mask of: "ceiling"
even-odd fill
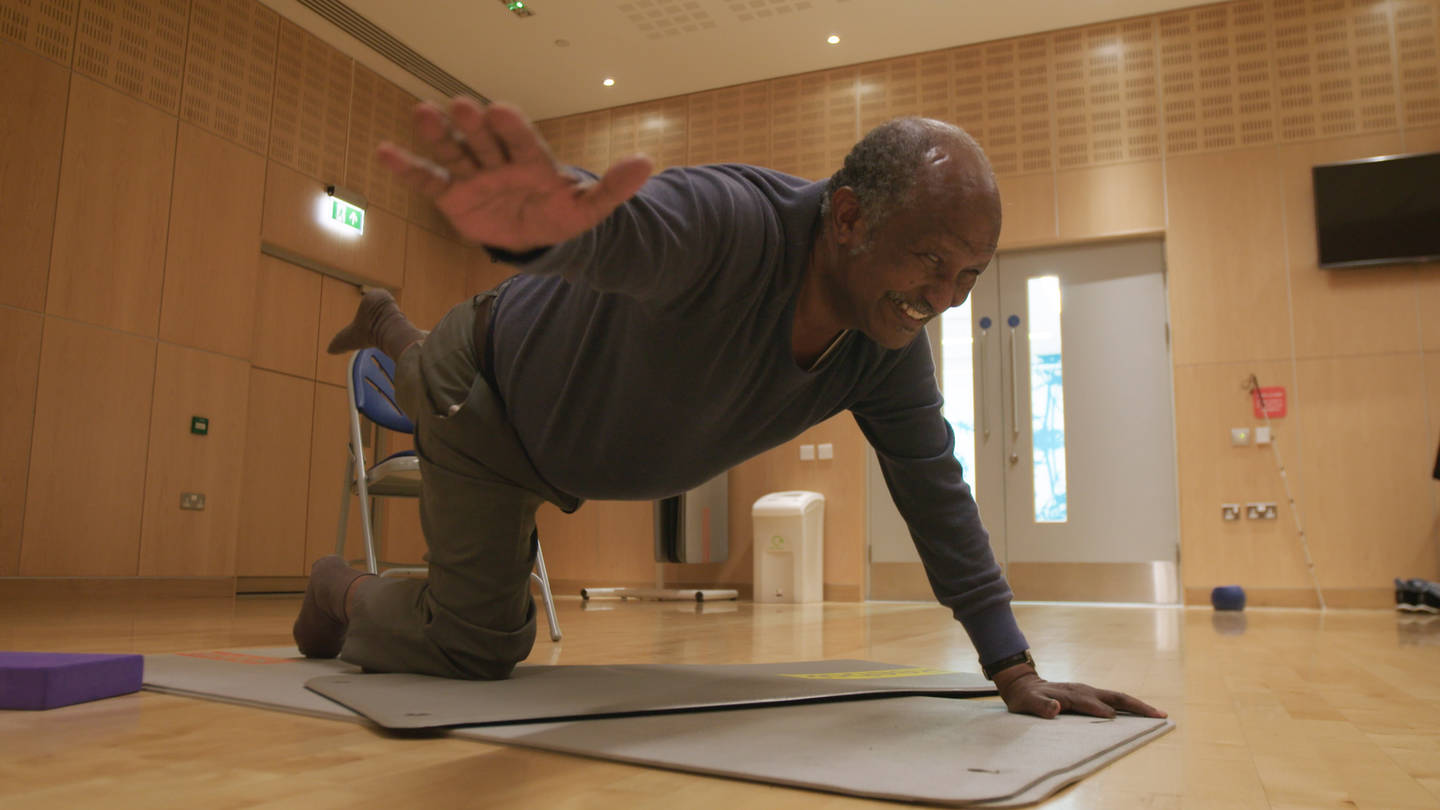
[[[534,16],[517,17],[499,0],[347,0],[350,8],[486,97],[518,104],[535,120],[748,82],[1024,34],[1122,18],[1195,5],[1194,0],[1008,0],[1002,3],[955,0],[524,0]],[[435,99],[439,93],[293,0],[263,0],[269,6],[418,96]],[[830,33],[841,37],[838,45],[826,44]],[[605,76],[616,79],[613,88],[601,86]]]

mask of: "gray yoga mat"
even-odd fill
[[[1171,722],[1123,716],[1109,721],[1069,715],[1050,720],[1008,714],[998,702],[925,697],[895,697],[881,699],[770,705],[753,708],[683,712],[454,729],[449,735],[486,742],[518,745],[669,769],[871,797],[957,806],[1008,807],[1036,802],[1173,729]],[[357,722],[364,717],[304,687],[308,680],[324,677],[359,675],[357,669],[342,662],[305,660],[291,647],[146,656],[144,681],[149,690]]]
[[[365,674],[318,677],[307,682],[306,686],[390,729],[413,729],[511,723],[830,700],[846,698],[919,695],[973,697],[996,694],[992,684],[979,675],[858,660],[835,660],[806,662],[707,666],[655,665],[577,666],[518,666],[510,679],[499,681],[465,681],[410,674]]]
[[[781,705],[768,707],[457,729],[451,735],[670,769],[868,797],[956,806],[1010,807],[1038,801],[1173,729],[1171,721],[1127,716],[1107,720],[1070,714],[1050,720],[1011,714],[1000,703],[930,697],[903,697],[873,700]]]

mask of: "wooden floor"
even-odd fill
[[[1019,604],[1016,609],[1047,679],[1078,680],[1127,691],[1169,711],[1179,729],[1045,802],[1046,808],[1356,808],[1380,810],[1440,807],[1440,617],[1411,618],[1381,611],[1252,610],[1240,617],[1197,610]],[[456,740],[388,738],[361,726],[146,692],[47,712],[0,712],[0,807],[7,808],[433,808],[845,808],[895,805]],[[561,599],[562,644],[537,643],[532,663],[740,663],[839,657],[975,670],[974,656],[962,629],[939,607],[897,604],[780,606],[750,604],[592,603]],[[70,592],[5,598],[0,587],[0,649],[144,653],[286,644],[298,597],[172,598],[87,597]]]

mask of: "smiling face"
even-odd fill
[[[899,349],[911,342],[930,320],[952,306],[962,305],[994,254],[1000,226],[998,195],[987,171],[982,174],[962,162],[943,155],[923,168],[910,202],[875,228],[869,227],[852,190],[843,187],[835,191],[831,204],[831,223],[834,252],[827,285],[834,312],[849,328],[858,329],[885,348]]]

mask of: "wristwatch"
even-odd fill
[[[1015,665],[1027,664],[1034,668],[1035,662],[1028,649],[1017,654],[1005,658],[987,665],[982,664],[982,670],[984,677],[993,681],[996,674]]]

